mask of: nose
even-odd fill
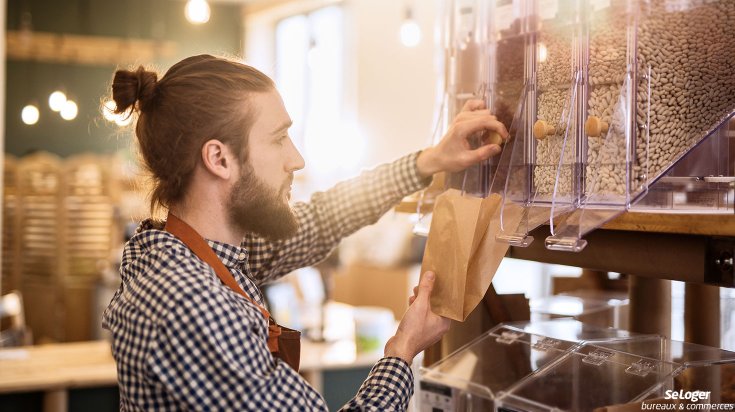
[[[289,156],[289,161],[287,164],[287,170],[290,174],[295,171],[303,169],[305,166],[305,161],[301,154],[291,140],[289,139],[290,144],[291,148]]]

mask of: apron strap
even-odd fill
[[[233,291],[244,297],[257,307],[269,323],[268,347],[271,352],[278,352],[278,337],[281,333],[281,329],[272,319],[268,310],[256,302],[249,296],[244,291],[235,280],[235,278],[214,252],[207,242],[189,225],[169,212],[166,224],[164,229],[179,239],[198,257],[213,268],[220,280]]]
[[[230,272],[217,256],[207,242],[192,228],[186,223],[169,212],[166,225],[164,229],[177,237],[191,249],[193,253],[213,268],[220,280],[232,290],[244,297],[257,306],[266,319],[270,319],[270,313],[263,307],[256,302],[248,295],[244,291],[235,280],[234,276]]]

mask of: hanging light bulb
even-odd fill
[[[53,111],[57,112],[61,111],[67,99],[66,95],[61,91],[57,90],[50,94],[49,99],[49,106]]]
[[[27,125],[33,125],[37,123],[39,119],[40,115],[39,109],[33,104],[29,104],[22,109],[21,116],[22,121]]]
[[[112,100],[106,100],[103,104],[101,110],[104,118],[108,121],[113,122],[117,119],[118,115],[113,112],[116,110],[116,103]]]
[[[185,7],[185,15],[188,21],[193,24],[202,24],[208,22],[210,17],[210,7],[206,0],[188,0]]]
[[[400,28],[400,35],[401,43],[406,47],[415,47],[420,43],[422,35],[421,30],[417,22],[413,19],[412,12],[412,8],[406,8],[406,17],[402,24]]]
[[[65,120],[72,120],[76,118],[78,113],[78,107],[76,103],[72,100],[67,100],[64,104],[60,112],[61,117]]]
[[[123,113],[119,114],[115,113],[116,107],[116,103],[112,100],[106,100],[103,104],[101,108],[102,113],[104,118],[108,121],[112,122],[121,127],[129,125],[132,121],[133,114],[127,113]]]

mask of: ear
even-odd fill
[[[219,178],[227,180],[235,173],[235,159],[229,147],[220,141],[215,139],[211,139],[202,145],[201,154],[202,162],[205,169],[210,173]]]

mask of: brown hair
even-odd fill
[[[136,134],[144,166],[151,175],[154,184],[150,198],[152,213],[160,207],[167,208],[173,203],[183,199],[200,156],[201,147],[207,140],[216,139],[227,145],[244,160],[247,156],[247,138],[253,122],[256,108],[248,106],[248,93],[266,92],[275,88],[271,79],[256,69],[241,63],[208,55],[199,55],[184,59],[171,67],[159,81],[155,72],[145,70],[141,65],[136,71],[120,70],[115,72],[112,87],[113,99],[116,105],[115,113],[138,114]]]

